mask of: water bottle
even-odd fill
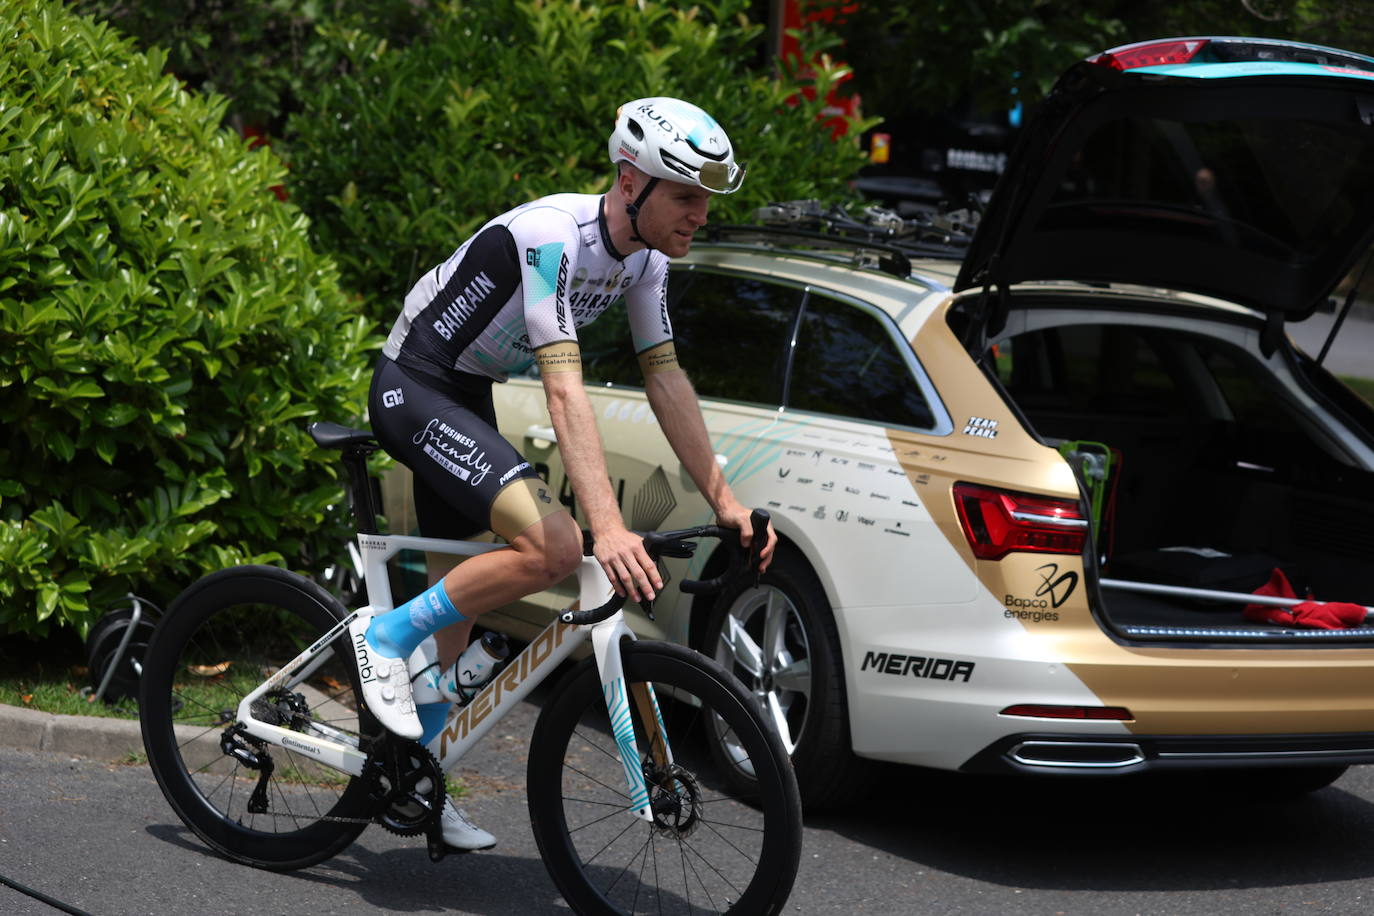
[[[496,672],[509,655],[509,647],[503,634],[487,630],[478,640],[473,641],[457,660],[453,668],[453,683],[465,700],[470,698],[494,676]]]

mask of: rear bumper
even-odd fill
[[[1374,733],[1228,736],[1146,736],[1096,737],[1076,734],[1040,732],[1005,736],[978,753],[959,769],[971,773],[1036,773],[1052,775],[1105,776],[1153,771],[1300,766],[1344,766],[1374,763]]]

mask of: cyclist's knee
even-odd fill
[[[522,534],[513,543],[522,559],[526,576],[540,583],[540,588],[545,588],[558,582],[570,575],[577,569],[582,557],[582,531],[568,513],[560,512],[545,518]]]

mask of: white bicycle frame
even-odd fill
[[[623,641],[636,639],[619,610],[604,621],[585,626],[567,624],[556,618],[465,705],[452,707],[444,727],[427,747],[447,772],[550,673],[590,637],[615,740],[624,767],[632,812],[641,819],[653,820],[629,705],[632,693],[646,727],[652,722],[656,733],[648,735],[652,752],[659,766],[672,763],[659,707],[651,685],[627,693],[620,648]],[[385,564],[403,548],[457,556],[472,556],[504,547],[495,544],[395,535],[362,534],[359,538],[369,604],[349,615],[241,700],[236,715],[248,735],[311,757],[319,762],[354,776],[362,775],[367,757],[352,737],[317,723],[314,735],[259,720],[253,716],[254,702],[271,691],[296,689],[333,655],[332,641],[348,637],[347,628],[354,620],[383,613],[394,608]],[[596,559],[584,556],[578,571],[580,608],[604,606],[614,591]]]

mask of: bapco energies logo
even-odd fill
[[[1037,598],[1048,597],[1053,608],[1058,608],[1071,596],[1078,582],[1078,574],[1070,569],[1061,574],[1057,563],[1049,563],[1037,569],[1042,578],[1042,583],[1035,592]]]

